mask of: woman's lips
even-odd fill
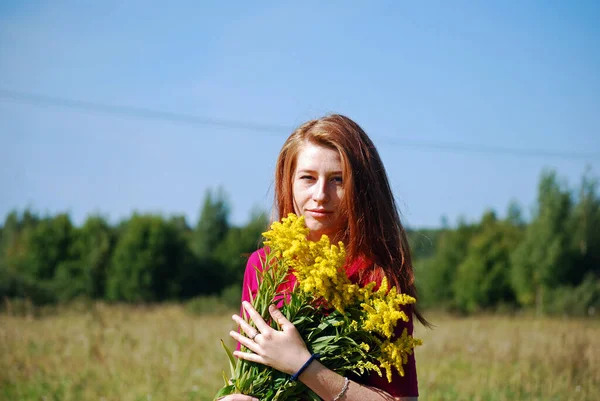
[[[308,210],[307,212],[313,217],[327,217],[333,213],[334,212],[323,210]]]

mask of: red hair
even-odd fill
[[[406,233],[401,223],[396,203],[381,159],[372,141],[359,125],[347,117],[337,114],[333,114],[314,120],[308,121],[296,129],[288,138],[281,149],[276,166],[275,189],[275,208],[278,219],[294,212],[292,187],[297,157],[303,145],[308,142],[334,149],[339,152],[343,168],[344,198],[342,202],[342,212],[348,222],[340,238],[346,246],[348,259],[352,265],[359,260],[366,261],[357,272],[349,272],[361,285],[371,281],[380,283],[384,276],[402,292],[416,298],[417,294],[411,256]],[[423,316],[415,309],[414,314],[422,324],[429,325]]]

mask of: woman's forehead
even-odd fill
[[[311,170],[332,169],[342,171],[342,162],[338,151],[334,148],[308,142],[301,147],[297,156],[296,165],[296,170],[305,170],[303,169]]]

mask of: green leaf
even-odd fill
[[[228,386],[229,384],[229,378],[226,376],[225,371],[222,371],[222,375],[224,380],[224,386]]]
[[[215,400],[221,397],[228,395],[233,394],[235,390],[235,386],[233,385],[228,385],[219,390],[217,394],[215,396]]]
[[[221,340],[221,344],[227,354],[227,355],[229,359],[231,374],[232,377],[235,377],[236,364],[236,360],[233,354],[230,349],[226,346],[223,340]]]

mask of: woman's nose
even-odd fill
[[[328,197],[328,192],[327,182],[324,180],[320,180],[315,186],[313,194],[313,198],[314,200],[319,202],[323,202],[327,201]]]

